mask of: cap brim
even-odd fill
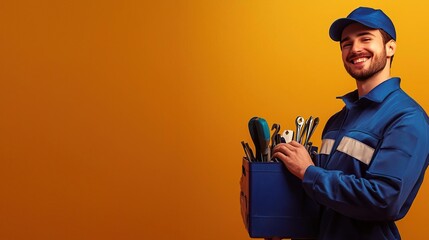
[[[356,23],[357,21],[346,18],[342,18],[337,20],[330,26],[329,33],[331,39],[335,41],[339,41],[341,40],[341,36],[344,29],[344,28],[352,23]]]
[[[373,23],[367,21],[351,19],[347,18],[343,18],[336,20],[331,26],[329,32],[329,34],[332,40],[337,41],[341,41],[341,38],[343,30],[349,25],[353,23],[359,23],[365,26],[373,29],[377,29],[377,25],[376,27]]]

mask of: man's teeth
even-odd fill
[[[367,58],[360,58],[353,61],[354,64],[362,62],[365,62],[369,59]]]

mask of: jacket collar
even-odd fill
[[[345,103],[347,108],[351,108],[356,105],[359,105],[371,102],[378,103],[382,103],[387,96],[394,91],[398,90],[400,88],[400,84],[401,78],[395,77],[387,80],[378,85],[367,94],[359,98],[357,90],[350,92],[343,96],[338,98],[342,99]]]

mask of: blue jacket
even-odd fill
[[[346,105],[342,110],[331,117],[325,126],[322,136],[322,144],[316,165],[308,168],[304,176],[303,185],[306,193],[322,206],[319,239],[340,240],[350,240],[355,239],[364,240],[401,239],[394,221],[405,216],[415,198],[423,179],[429,160],[429,120],[424,110],[400,88],[400,78],[392,78],[379,85],[366,95],[359,99],[356,90],[342,97]]]

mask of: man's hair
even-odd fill
[[[383,30],[381,29],[378,30],[380,31],[383,41],[384,45],[386,45],[389,41],[393,39],[392,37]],[[390,60],[390,66],[392,65],[393,59],[394,56],[392,56]]]

